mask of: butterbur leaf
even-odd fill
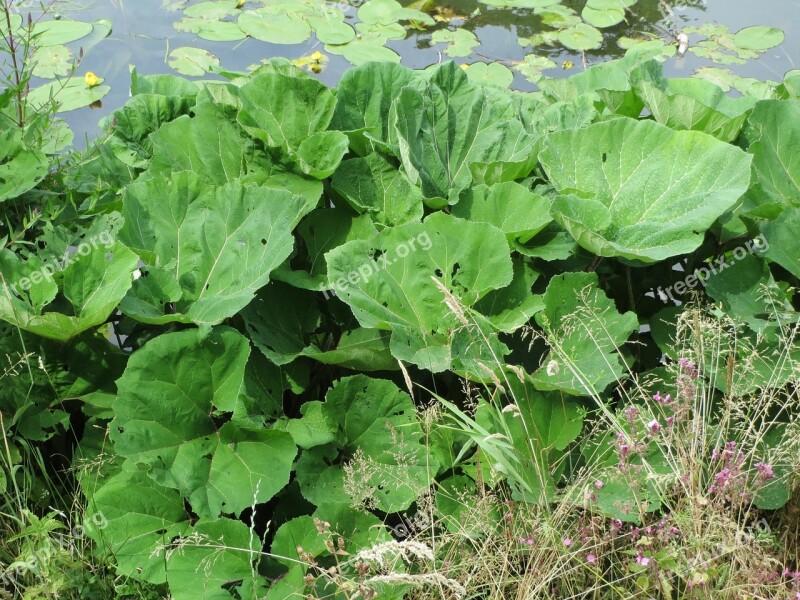
[[[506,431],[512,448],[513,458],[520,467],[515,471],[525,480],[512,483],[519,498],[535,502],[543,502],[551,500],[556,490],[556,483],[564,469],[562,458],[566,449],[579,435],[583,426],[584,411],[577,401],[567,398],[560,394],[539,392],[526,380],[522,382],[513,374],[508,380],[510,388],[507,398],[514,404],[513,410],[507,412],[485,411],[494,421],[491,431]]]
[[[597,286],[597,275],[593,273],[570,273],[554,277],[550,282],[544,296],[545,309],[536,315],[536,320],[543,327],[552,350],[542,361],[543,366],[533,374],[532,381],[539,390],[559,390],[571,395],[589,395],[599,393],[613,382],[622,378],[626,371],[619,352],[631,333],[638,328],[638,319],[634,312],[619,314],[614,304]]]
[[[636,69],[631,76],[637,92],[658,122],[677,130],[691,130],[707,132],[723,141],[730,142],[736,138],[750,111],[756,103],[756,99],[747,97],[732,98],[716,85],[703,79],[691,78],[664,79],[662,72],[663,68],[659,62],[651,61]]]
[[[239,311],[251,301],[256,291],[268,283],[271,272],[290,255],[293,245],[292,230],[306,209],[304,200],[286,191],[243,185],[237,181],[212,189],[192,172],[179,172],[170,179],[159,177],[133,183],[125,191],[124,208],[125,224],[119,235],[130,247],[140,249],[144,262],[143,276],[147,277],[148,265],[169,273],[172,279],[161,273],[157,287],[136,287],[120,308],[132,317],[151,324],[178,321],[200,324],[216,324]],[[157,288],[170,294],[162,300],[161,312],[156,314],[152,296]],[[176,282],[183,292],[176,302]],[[167,302],[175,303],[174,310],[168,309]]]
[[[244,310],[242,314],[248,332],[253,342],[270,361],[277,365],[289,363],[302,353],[304,348],[310,344],[310,334],[319,326],[321,314],[316,304],[316,298],[314,293],[276,281],[262,289],[255,298]]]
[[[116,451],[133,463],[144,466],[152,479],[161,485],[178,490],[189,502],[197,514],[212,517],[225,513],[238,513],[254,502],[266,502],[286,484],[297,449],[289,434],[281,431],[245,428],[230,421],[218,427],[213,415],[233,411],[237,403],[250,350],[247,340],[234,330],[223,327],[211,331],[206,337],[198,329],[160,335],[131,356],[124,374],[117,383],[118,394],[114,404],[115,417],[111,429]]]
[[[411,398],[390,381],[370,378],[364,375],[356,375],[339,380],[326,396],[324,406],[330,419],[335,423],[336,443],[342,453],[352,459],[346,476],[340,466],[330,467],[325,464],[325,455],[331,451],[324,448],[301,459],[303,469],[298,462],[298,475],[303,492],[307,499],[322,506],[338,503],[366,503],[386,512],[396,512],[406,509],[427,489],[439,469],[435,457],[429,455],[424,443],[424,436]],[[349,478],[350,483],[345,486],[344,481]]]
[[[800,125],[800,100],[766,100],[758,103],[748,118],[747,129],[744,133],[750,142],[748,152],[753,155],[754,188],[751,194],[758,205],[773,204],[773,216],[787,206],[800,206]]]
[[[409,181],[406,175],[378,153],[373,153],[363,158],[356,158],[344,161],[337,170],[332,181],[333,188],[346,199],[349,204],[358,212],[364,212],[372,216],[375,222],[389,227],[411,221],[419,221],[423,214],[423,199],[421,191]]]
[[[142,94],[133,97],[120,109],[114,112],[110,120],[106,121],[106,127],[112,134],[105,143],[112,148],[113,154],[126,165],[137,168],[147,168],[153,153],[153,143],[150,135],[158,130],[162,125],[188,113],[194,101],[180,96],[165,96],[153,94]]]
[[[428,79],[404,88],[396,101],[397,127],[402,162],[409,179],[421,188],[428,204],[435,208],[455,203],[460,192],[472,182],[470,165],[476,163],[515,162],[530,158],[536,137],[527,133],[519,119],[515,118],[515,107],[508,96],[470,82],[463,70],[451,62],[436,69]]]
[[[437,372],[451,368],[451,337],[456,330],[464,326],[457,313],[459,309],[441,289],[446,289],[462,306],[469,307],[492,290],[508,286],[512,277],[512,266],[507,242],[503,233],[489,224],[465,221],[442,213],[434,213],[422,223],[410,223],[392,228],[369,240],[353,240],[326,253],[328,280],[339,297],[350,306],[362,327],[376,328],[392,332],[390,348],[396,358]],[[434,276],[440,285],[433,282]]]
[[[248,165],[256,159],[253,141],[247,137],[238,125],[230,120],[224,107],[205,102],[196,108],[192,117],[184,115],[164,125],[152,134],[153,156],[148,175],[167,174],[178,171],[191,171],[198,177],[216,184],[222,184],[247,175]],[[264,158],[260,166],[269,168]]]
[[[620,118],[576,130],[556,131],[546,136],[539,158],[552,184],[561,195],[553,201],[551,211],[555,219],[586,249],[600,256],[616,256],[648,262],[653,262],[694,251],[702,242],[704,233],[716,219],[733,206],[749,186],[751,157],[737,148],[699,132],[675,131],[653,122]]]
[[[231,598],[230,588],[248,586],[255,589],[252,597],[264,597],[265,587],[263,580],[254,575],[253,559],[261,548],[260,541],[244,523],[238,520],[223,518],[219,519],[201,519],[184,535],[187,539],[183,547],[170,554],[166,562],[171,595],[176,600],[227,600]],[[182,539],[176,539],[175,543],[181,545]]]
[[[323,179],[333,173],[347,150],[347,137],[339,131],[326,131],[336,106],[336,98],[330,90],[318,81],[309,77],[296,77],[277,72],[266,72],[251,79],[239,92],[242,103],[238,118],[242,126],[249,134],[262,141],[267,147],[277,149],[290,160],[295,162],[301,171],[319,179]]]
[[[52,339],[67,340],[82,332],[104,323],[131,287],[133,272],[137,269],[138,257],[124,245],[111,239],[109,244],[82,242],[62,257],[46,263],[32,256],[25,262],[7,248],[0,253],[0,262],[3,266],[3,285],[0,289],[0,318],[30,332]],[[59,305],[54,311],[44,311],[56,297],[60,287],[54,277],[61,281],[60,290],[69,307],[66,311]]]
[[[474,186],[463,192],[458,202],[452,209],[452,215],[468,220],[485,222],[493,225],[505,233],[510,241],[526,242],[553,221],[549,213],[550,203],[548,199],[529,190],[516,182],[505,182],[490,186],[482,185]]]
[[[762,232],[769,245],[765,253],[766,257],[780,265],[796,277],[800,278],[800,248],[797,243],[797,235],[800,224],[800,208],[788,208],[782,211],[774,221],[762,225]]]
[[[143,472],[127,470],[119,473],[108,480],[97,490],[83,490],[90,498],[91,513],[102,515],[108,525],[101,529],[88,520],[84,528],[88,535],[99,545],[111,551],[115,558],[116,567],[119,574],[158,584],[165,583],[164,552],[155,552],[159,545],[165,546],[189,529],[189,516],[185,510],[182,496],[175,490],[160,486]]]
[[[389,344],[390,337],[388,332],[373,329],[358,328],[344,332],[337,342],[335,348],[329,349],[320,348],[312,344],[303,350],[303,355],[325,364],[336,365],[360,371],[391,371],[398,370],[397,360],[391,355]]]
[[[393,150],[397,145],[397,137],[391,116],[393,112],[392,104],[401,91],[416,75],[414,71],[396,64],[380,62],[372,62],[347,70],[343,75],[337,88],[337,102],[330,126],[347,134],[354,151],[361,156],[365,156],[376,150],[391,154],[400,155]]]

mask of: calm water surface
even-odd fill
[[[182,13],[171,0],[96,0],[95,2],[60,5],[60,12],[68,17],[88,21],[105,18],[113,23],[111,36],[91,46],[79,68],[78,75],[92,71],[103,77],[111,89],[98,109],[81,109],[64,115],[76,133],[75,147],[84,148],[86,136],[93,137],[99,132],[98,120],[123,105],[129,96],[129,66],[136,66],[140,74],[173,73],[165,60],[171,49],[182,46],[205,48],[219,57],[223,68],[242,71],[264,58],[278,56],[297,58],[324,48],[313,37],[302,44],[288,46],[271,44],[248,38],[240,42],[213,42],[175,31],[172,24],[182,18]],[[674,12],[672,30],[709,22],[728,26],[732,32],[749,25],[768,25],[782,28],[787,36],[784,43],[745,65],[723,66],[699,59],[690,53],[683,58],[671,58],[664,67],[669,76],[687,76],[701,66],[728,68],[738,75],[780,81],[786,71],[800,67],[800,0],[708,0],[702,8],[683,8]],[[459,62],[518,61],[531,52],[547,56],[560,65],[568,59],[576,66],[570,71],[558,69],[545,72],[551,76],[568,75],[583,67],[583,57],[570,51],[550,48],[522,48],[516,40],[550,28],[543,25],[530,9],[496,9],[472,0],[453,0],[439,3],[461,14],[469,14],[480,8],[480,14],[469,19],[462,25],[475,33],[480,43],[472,56],[455,59]],[[640,0],[634,7],[636,17],[604,31],[606,42],[600,50],[587,52],[586,61],[591,64],[623,54],[613,41],[622,35],[635,36],[645,30],[666,37],[663,18],[656,0]],[[402,64],[414,68],[422,68],[442,60],[441,46],[430,47],[431,31],[448,25],[438,24],[425,31],[411,30],[406,39],[386,43],[402,57]],[[329,66],[317,77],[332,86],[350,65],[343,57],[331,55]],[[524,90],[536,88],[517,73],[512,88]],[[580,10],[584,2],[566,0],[563,4]],[[355,21],[356,7],[346,11],[349,21]]]

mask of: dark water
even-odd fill
[[[205,48],[219,57],[223,68],[242,71],[263,58],[278,56],[297,58],[324,48],[313,37],[302,44],[289,46],[270,44],[249,38],[239,42],[212,42],[173,30],[172,23],[182,18],[182,10],[168,8],[175,0],[97,0],[93,2],[58,4],[59,11],[67,17],[87,21],[105,18],[113,23],[112,35],[90,47],[78,70],[79,75],[92,71],[103,77],[111,89],[98,109],[82,109],[64,114],[75,132],[75,147],[85,147],[85,136],[94,137],[99,131],[97,124],[100,118],[123,105],[129,96],[129,65],[135,65],[140,74],[173,73],[165,61],[170,50],[180,46]],[[687,76],[700,67],[709,66],[729,69],[738,75],[779,81],[788,70],[800,68],[800,0],[707,0],[701,8],[675,8],[671,24],[666,23],[656,0],[640,0],[633,8],[635,16],[617,26],[603,30],[605,41],[600,49],[586,52],[586,63],[591,64],[619,56],[624,52],[614,43],[618,37],[650,32],[665,38],[686,26],[714,23],[728,26],[732,32],[751,25],[767,25],[782,28],[787,36],[784,43],[745,65],[717,65],[688,53],[684,58],[671,58],[665,65],[666,74],[673,76]],[[522,48],[516,40],[547,29],[529,9],[496,9],[472,0],[452,0],[438,3],[460,14],[468,14],[479,8],[480,14],[466,20],[462,26],[476,34],[480,42],[473,55],[455,60],[462,63],[499,61],[509,64],[532,52],[547,56],[560,65],[568,59],[576,65],[569,71],[557,69],[545,72],[551,76],[566,76],[583,68],[584,57],[572,51],[548,47]],[[421,68],[445,59],[439,47],[430,47],[431,31],[448,25],[438,24],[425,31],[410,30],[407,39],[386,43],[402,57],[402,64],[414,68]],[[331,55],[329,66],[317,77],[333,86],[349,64],[343,57]],[[513,88],[527,90],[536,87],[516,73]],[[584,3],[580,0],[567,0],[561,4],[580,10]],[[357,11],[354,7],[346,12],[351,23]]]

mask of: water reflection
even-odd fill
[[[655,36],[671,42],[683,27],[710,22],[728,25],[732,31],[754,24],[778,26],[786,32],[786,41],[756,61],[725,67],[740,75],[780,81],[786,71],[795,68],[800,42],[795,34],[800,16],[800,0],[763,0],[757,4],[724,0],[639,0],[623,22],[603,30],[604,44],[583,54],[550,45],[522,47],[517,41],[551,29],[530,9],[494,8],[473,0],[449,0],[435,3],[430,12],[445,20],[424,31],[410,30],[407,39],[389,41],[386,45],[401,55],[404,66],[423,68],[444,59],[441,45],[431,45],[431,34],[438,29],[460,25],[477,36],[480,43],[472,55],[457,62],[500,61],[510,66],[531,53],[547,57],[560,66],[569,60],[577,68],[619,56],[625,52],[616,42],[622,37]],[[249,38],[240,42],[213,42],[200,39],[193,34],[176,32],[172,24],[181,19],[183,2],[172,0],[99,0],[93,3],[61,2],[57,9],[69,17],[90,21],[105,18],[114,23],[110,38],[103,40],[81,40],[87,55],[77,72],[80,77],[88,70],[99,74],[112,89],[96,110],[82,109],[64,115],[76,133],[76,146],[82,147],[86,136],[92,137],[98,133],[98,120],[124,104],[129,96],[129,65],[135,65],[140,74],[173,72],[165,62],[170,50],[180,46],[192,46],[206,49],[219,57],[223,68],[242,71],[263,58],[279,56],[295,59],[324,48],[313,36],[305,43],[291,46],[270,44]],[[700,67],[712,64],[689,53],[685,57],[672,59],[665,65],[666,75],[687,76]],[[350,65],[342,56],[331,55],[325,70],[317,76],[328,85],[334,85]],[[533,90],[533,85],[515,71],[514,89]],[[584,0],[563,0],[562,5],[580,12],[585,4]],[[558,68],[547,72],[551,76],[566,76],[575,71]],[[347,10],[347,22],[355,22],[355,10]],[[28,1],[20,8],[33,10],[35,5]]]

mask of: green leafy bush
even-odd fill
[[[798,468],[783,449],[798,412],[752,401],[754,413],[736,420],[728,412],[732,400],[785,392],[792,408],[799,353],[794,337],[800,257],[791,233],[800,213],[800,105],[787,84],[770,100],[734,102],[707,83],[663,80],[659,64],[640,57],[600,66],[536,93],[517,93],[474,82],[452,62],[418,72],[393,64],[369,63],[346,72],[335,90],[281,59],[224,82],[191,82],[171,76],[133,76],[131,101],[104,122],[105,137],[59,172],[56,192],[66,208],[45,222],[28,225],[0,251],[3,291],[0,302],[7,352],[32,352],[56,377],[32,399],[3,393],[0,406],[18,439],[47,440],[79,421],[81,434],[70,454],[89,515],[103,514],[107,526],[87,530],[99,553],[110,553],[119,574],[168,590],[172,598],[400,597],[414,589],[446,589],[456,597],[467,593],[464,581],[437,570],[443,560],[420,541],[394,542],[390,532],[403,512],[433,507],[432,528],[489,540],[503,530],[502,505],[490,507],[475,528],[459,529],[458,520],[472,509],[458,498],[487,491],[544,514],[566,507],[639,525],[659,511],[672,512],[681,475],[667,431],[677,409],[641,406],[641,398],[679,386],[687,423],[719,432],[703,437],[697,483],[714,476],[706,451],[735,440],[775,472],[743,500],[754,509],[778,509],[790,499]],[[23,166],[42,157],[9,144],[5,203],[18,208],[38,203],[37,172]],[[711,301],[705,343],[682,344],[679,302]],[[685,381],[668,379],[662,360],[699,365],[690,395]],[[588,476],[606,480],[588,504],[579,501]],[[733,439],[742,422],[765,434]],[[701,483],[688,487],[693,495],[714,495]],[[736,463],[741,472],[759,470],[751,461]]]

